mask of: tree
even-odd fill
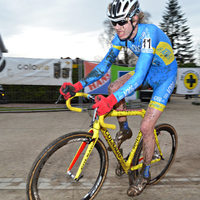
[[[106,20],[103,22],[104,28],[104,32],[100,34],[99,39],[99,41],[103,47],[109,49],[112,40],[116,32],[115,31],[111,23],[110,24],[110,20]],[[125,66],[131,65],[132,66],[136,64],[137,60],[137,56],[131,51],[126,47],[123,47],[118,57],[120,57],[114,62],[120,65]],[[141,23],[150,23],[149,18],[151,17],[150,13],[146,12],[144,12],[144,18]]]
[[[197,65],[200,66],[200,41],[198,41],[196,49],[197,49]]]
[[[103,22],[104,28],[104,32],[100,34],[99,39],[99,41],[103,47],[104,48],[109,48],[110,44],[111,41],[114,36],[115,32],[115,31],[111,23],[110,24],[110,20],[106,20]]]
[[[164,13],[163,18],[163,22],[160,23],[160,27],[168,36],[171,41],[175,56],[177,61],[179,65],[183,65],[185,63],[194,63],[195,59],[194,56],[194,50],[192,50],[192,42],[189,27],[186,25],[187,19],[183,18],[185,14],[184,15],[181,11],[181,6],[178,5],[178,0],[169,0],[166,7],[166,11]]]

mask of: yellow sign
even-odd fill
[[[192,73],[189,73],[185,75],[184,80],[184,84],[186,88],[191,90],[195,88],[196,88],[196,87],[198,83],[198,78],[196,74]]]
[[[78,64],[73,64],[73,68],[78,68]]]

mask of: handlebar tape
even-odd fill
[[[72,98],[80,96],[83,97],[88,98],[88,94],[79,92],[75,94],[76,95],[70,98],[66,101],[66,105],[69,110],[77,112],[82,112],[82,109],[81,108],[73,107],[71,105],[71,99],[74,99]],[[116,126],[113,124],[108,124],[104,122],[104,115],[100,116],[99,117],[99,121],[101,126],[105,128],[116,129]]]
[[[87,98],[88,96],[88,94],[79,92],[80,93],[75,93],[75,96],[73,96],[66,101],[66,105],[69,110],[77,112],[82,112],[82,109],[81,108],[73,107],[71,105],[71,99],[75,98],[73,97],[78,97],[79,96]]]
[[[99,117],[100,125],[105,128],[116,129],[116,126],[113,124],[108,124],[104,122],[104,115],[100,116]]]

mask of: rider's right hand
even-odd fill
[[[82,88],[83,90],[83,87],[81,83],[79,82],[78,82],[74,84],[73,84],[69,82],[65,82],[61,87],[59,91],[60,91],[60,95],[61,93],[67,101],[71,96],[71,94],[69,92],[65,93],[64,94],[64,89],[68,86],[70,91],[75,92],[77,92],[81,90]]]

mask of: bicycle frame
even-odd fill
[[[109,124],[104,123],[104,118],[108,117],[127,116],[134,116],[139,115],[143,118],[146,112],[144,109],[136,109],[134,110],[119,111],[113,110],[110,113],[99,117],[99,119],[95,119],[93,126],[88,132],[92,132],[94,134],[93,135],[92,139],[82,142],[67,171],[67,174],[71,176],[74,180],[78,181],[81,178],[80,175],[83,168],[99,137],[99,131],[100,129],[102,133],[107,142],[111,148],[117,160],[118,160],[122,167],[125,173],[128,173],[129,170],[133,171],[138,169],[142,167],[142,163],[135,166],[131,166],[131,163],[134,157],[134,156],[139,144],[142,137],[142,133],[143,132],[139,131],[131,151],[127,160],[124,159],[123,156],[120,151],[117,147],[113,139],[107,129],[108,128],[115,129],[115,125]],[[78,170],[77,171],[76,175],[71,174],[71,170],[85,147],[88,142],[89,144],[86,151]],[[162,155],[161,149],[158,140],[156,131],[154,128],[154,133],[156,144],[160,153],[160,157],[156,159],[151,161],[152,164],[161,160],[163,156]],[[80,112],[82,110],[79,108],[75,108],[70,106],[70,100],[68,100],[66,104],[67,104],[67,107],[71,110]],[[82,96],[86,97],[86,93],[76,93],[76,96]],[[140,158],[141,161],[144,158]]]
[[[135,166],[131,166],[131,163],[134,157],[134,156],[139,144],[142,137],[142,133],[143,132],[139,131],[133,146],[128,158],[126,162],[116,145],[106,128],[101,128],[102,133],[105,138],[107,142],[110,146],[117,159],[121,165],[125,173],[128,173],[128,170],[134,171],[142,167],[142,163]],[[114,110],[107,115],[106,117],[127,116],[134,116],[139,115],[143,118],[146,112],[144,109],[133,109],[135,110],[118,111]],[[159,143],[156,131],[154,128],[154,132],[155,140],[156,144],[160,153],[160,158],[156,159],[151,161],[151,164],[157,162],[161,160],[163,156],[162,155],[161,149]],[[141,161],[144,158],[140,158]],[[106,124],[105,125],[106,127]]]

